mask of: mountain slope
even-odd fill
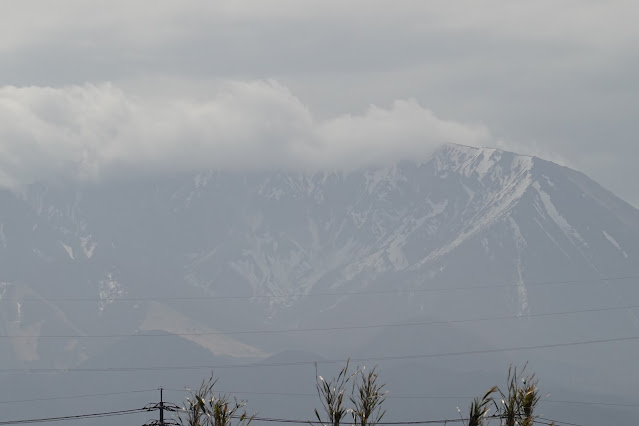
[[[277,172],[244,174],[215,172],[64,188],[36,185],[19,194],[1,192],[0,216],[2,273],[0,280],[22,286],[63,311],[67,322],[84,333],[133,333],[150,326],[144,322],[153,306],[151,298],[165,303],[201,330],[234,331],[264,329],[332,327],[400,322],[426,314],[429,318],[462,318],[495,314],[527,316],[542,312],[617,305],[636,298],[636,278],[605,283],[602,278],[635,276],[639,244],[639,212],[580,173],[540,159],[497,150],[445,145],[421,164],[407,161],[386,167],[371,167],[351,172],[332,171],[310,174]],[[247,356],[278,351],[283,348],[329,352],[363,346],[376,330],[334,336],[338,344],[330,349],[313,333],[245,334],[232,336],[247,345]],[[603,322],[601,334],[614,325],[615,332],[636,332],[636,315],[630,310]],[[518,335],[496,339],[491,331],[468,331],[496,344],[515,341]],[[579,324],[551,329],[557,338],[575,333]],[[20,295],[1,301],[15,311]],[[25,314],[20,319],[25,328],[36,322]],[[69,303],[68,298],[96,299],[91,302]],[[202,345],[215,351],[214,339]],[[36,349],[46,344],[35,340]],[[168,333],[181,331],[167,326]],[[541,337],[545,331],[530,331]]]

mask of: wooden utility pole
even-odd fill
[[[164,408],[163,393],[163,389],[164,388],[160,387],[160,395],[159,414],[160,412],[159,422],[160,426],[165,426],[164,419]]]

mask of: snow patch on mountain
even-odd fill
[[[108,272],[104,278],[100,280],[98,284],[99,288],[99,311],[102,312],[106,309],[106,307],[122,296],[126,295],[126,288],[117,280],[114,272]]]
[[[280,303],[287,305],[294,299],[291,295],[298,295],[310,289],[314,284],[313,279],[309,280],[309,275],[314,269],[308,261],[315,257],[312,253],[308,253],[306,248],[301,246],[292,240],[276,238],[267,233],[261,235],[251,232],[244,235],[248,247],[243,250],[242,258],[230,262],[230,266],[251,285],[254,295],[262,296],[266,294],[282,298],[271,298],[271,304]]]
[[[7,239],[6,235],[4,231],[4,223],[0,223],[0,245],[2,245],[2,247],[6,249],[7,247]]]
[[[439,151],[436,160],[439,171],[449,170],[467,177],[475,176],[481,181],[489,172],[494,171],[496,166],[500,161],[502,157],[502,151],[490,148],[477,148],[453,144],[449,144]]]
[[[517,156],[508,164],[509,168],[506,172],[498,162],[501,158],[501,152],[494,150],[488,150],[455,146],[451,148],[452,169],[467,177],[473,174],[474,166],[481,165],[481,173],[477,172],[479,179],[490,180],[496,189],[486,192],[484,198],[473,205],[468,218],[462,225],[462,229],[456,234],[454,238],[425,257],[417,266],[421,266],[450,252],[487,227],[505,217],[516,204],[533,182],[531,172],[533,165],[533,157]],[[441,157],[437,163],[440,171],[450,170]]]
[[[97,246],[97,243],[93,241],[91,235],[87,236],[80,237],[80,243],[82,250],[84,254],[87,259],[91,259],[93,255],[94,251]]]
[[[395,270],[402,270],[406,268],[409,264],[406,258],[402,249],[406,242],[407,236],[405,235],[397,235],[388,247],[387,252],[388,258]]]
[[[513,234],[517,256],[515,261],[516,263],[516,274],[517,272],[516,283],[518,292],[519,308],[519,315],[524,315],[528,313],[529,304],[528,303],[528,296],[524,278],[524,269],[523,258],[525,250],[527,247],[527,243],[522,233],[520,228],[515,220],[512,216],[509,216],[508,221]]]
[[[369,195],[374,194],[380,199],[384,199],[387,195],[397,189],[400,183],[407,182],[407,178],[397,164],[393,165],[394,166],[380,167],[368,172],[364,173],[366,191]]]
[[[544,209],[547,214],[550,218],[569,239],[574,242],[576,241],[582,245],[587,247],[589,245],[576,229],[572,227],[566,219],[561,215],[556,207],[553,203],[550,195],[542,189],[539,182],[534,182],[533,186],[538,193]]]
[[[602,231],[603,234],[606,239],[621,253],[624,258],[628,259],[628,257],[629,257],[627,253],[620,245],[608,232],[604,231]]]
[[[2,301],[2,300],[5,295],[7,291],[7,289],[10,285],[10,283],[6,282],[0,282],[0,301]]]
[[[62,242],[60,242],[61,245],[71,260],[75,260],[73,249],[72,247]]]

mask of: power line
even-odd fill
[[[144,389],[142,390],[135,390],[103,393],[76,395],[63,396],[40,398],[0,401],[0,404],[26,403],[85,398],[111,396],[139,393],[145,393],[156,392],[158,389]],[[217,393],[235,395],[257,395],[274,396],[297,397],[308,397],[317,398],[317,393],[288,393],[284,392],[232,391],[219,390]],[[540,402],[563,404],[594,405],[620,407],[639,407],[639,404],[619,403],[613,403],[590,401],[557,400],[549,399],[542,399]],[[469,400],[475,398],[472,396],[443,396],[421,395],[397,395],[389,394],[386,399],[424,399],[463,400]],[[165,391],[184,392],[189,392],[189,389],[164,388]]]
[[[220,390],[216,393],[234,395],[262,395],[271,396],[300,397],[309,397],[316,398],[318,397],[317,393],[302,393],[270,392],[248,391],[228,391]],[[453,399],[457,400],[462,399],[472,399],[475,397],[447,396],[396,396],[391,393],[386,396],[387,399]],[[176,389],[166,388],[164,390],[180,392],[189,392],[189,389]]]
[[[96,368],[70,368],[66,369],[58,368],[9,369],[0,369],[0,373],[14,373],[18,372],[27,373],[97,372],[124,372],[147,371],[166,371],[201,370],[276,367],[302,366],[307,365],[345,363],[347,359],[287,362],[237,364],[194,366],[167,366],[145,367],[118,367]],[[501,348],[425,354],[355,358],[350,358],[351,362],[393,361],[400,360],[423,359],[459,356],[490,354],[496,353],[578,346],[619,342],[639,341],[639,336],[625,337],[569,342]]]
[[[559,425],[574,426],[583,426],[578,424],[572,423],[559,421],[545,418],[541,417],[537,417],[536,420],[539,421],[539,420],[544,421],[549,423],[544,423],[549,425],[554,423],[555,424]]]
[[[138,390],[115,392],[106,393],[90,394],[79,395],[69,396],[62,396],[42,398],[29,399],[15,400],[4,401],[0,401],[0,404],[24,403],[35,402],[40,402],[57,400],[99,397],[120,395],[138,393],[142,393],[155,392],[157,389],[148,389],[144,390]]]
[[[41,423],[99,418],[119,416],[142,413],[145,412],[158,411],[157,407],[155,405],[144,408],[133,409],[96,413],[91,413],[56,417],[23,419],[19,419],[8,421],[0,421],[0,425],[11,425]],[[425,420],[409,421],[403,421],[383,422],[377,423],[381,426],[402,426],[432,424],[443,424],[465,422],[469,419],[461,418],[454,419]],[[311,424],[320,425],[323,423],[316,421],[253,416],[251,420],[261,422],[272,422],[294,424]],[[560,422],[538,417],[538,423],[549,425],[555,423],[570,426],[582,426],[574,423]],[[485,417],[488,419],[496,419],[501,417],[495,415]],[[234,416],[234,418],[239,418],[239,416]]]
[[[459,423],[464,423],[469,420],[466,418],[454,418],[452,419],[424,420],[418,421],[379,422],[375,424],[382,426],[422,425],[431,424],[445,425]],[[286,419],[274,418],[254,417],[253,421],[299,424],[323,425],[324,423],[313,421],[304,420]],[[548,422],[548,420],[537,418],[536,423],[544,425],[553,425],[552,421]],[[562,424],[570,426],[582,426],[576,424],[554,421],[555,424]],[[489,416],[485,419],[495,419],[500,418],[499,416]]]
[[[93,418],[119,416],[139,413],[156,411],[164,409],[175,412],[185,411],[184,409],[170,403],[163,407],[162,398],[160,404],[149,404],[144,408],[64,416],[56,417],[25,419],[19,419],[8,421],[1,421],[0,425],[9,425],[78,420]],[[459,418],[453,419],[403,421],[385,422],[377,423],[381,426],[394,426],[428,424],[445,424],[452,423],[465,422],[469,419]],[[136,390],[77,396],[71,396],[25,400],[5,401],[0,403],[21,402],[32,402],[37,401],[96,396],[116,395],[156,391],[158,389],[147,389],[143,390]],[[321,422],[302,420],[279,418],[274,418],[253,416],[252,421],[273,422],[295,424],[314,424],[321,425]],[[548,425],[554,424],[570,426],[582,426],[577,424],[559,421],[537,417],[537,423]],[[314,394],[296,394],[265,392],[227,392],[219,391],[222,393],[267,394],[293,396],[293,395],[318,396]],[[178,424],[175,422],[162,422],[162,416],[160,421],[154,420],[146,424]],[[471,397],[417,397],[420,398],[426,398],[467,399]],[[184,392],[189,389],[165,389],[167,390]],[[497,415],[485,417],[488,419],[496,419],[501,417]]]
[[[18,419],[7,421],[0,421],[0,425],[13,425],[65,421],[107,417],[120,416],[162,410],[163,406],[161,401],[159,404],[150,404],[142,408],[94,413],[90,413],[55,417],[24,419]],[[452,419],[427,420],[405,421],[389,421],[378,423],[381,426],[395,426],[410,425],[433,424],[441,424],[445,425],[451,423],[465,422],[469,419],[459,418]],[[292,424],[313,424],[320,425],[323,423],[316,421],[302,420],[253,416],[252,421],[285,423]],[[549,425],[553,423],[569,426],[582,426],[577,424],[552,420],[539,417],[537,419],[538,423]],[[93,395],[93,396],[102,395],[123,394],[130,393],[154,391],[152,390],[136,390]],[[184,410],[170,403],[167,410],[179,412]],[[487,419],[496,419],[501,418],[500,415],[486,416]],[[78,397],[59,397],[49,399],[74,398]],[[163,424],[162,419],[160,422],[154,421],[154,424]],[[33,402],[42,399],[34,399]],[[239,418],[239,416],[234,416],[234,418]]]
[[[215,331],[209,332],[146,334],[142,333],[126,334],[82,335],[0,335],[0,338],[13,338],[18,339],[41,338],[97,338],[162,337],[180,336],[184,337],[193,336],[231,335],[250,334],[290,333],[301,332],[338,331],[415,326],[455,324],[461,323],[533,318],[568,315],[586,313],[593,313],[611,311],[632,309],[639,308],[639,305],[596,308],[568,311],[564,311],[523,315],[516,315],[485,317],[470,319],[446,320],[437,320],[422,322],[366,325],[289,329],[263,330],[248,330],[224,332]]]
[[[0,298],[0,301],[15,301],[19,302],[32,301],[61,302],[118,302],[131,301],[135,302],[150,301],[215,301],[267,299],[285,299],[297,297],[319,297],[340,296],[359,295],[363,296],[370,295],[394,295],[433,292],[468,291],[487,289],[508,288],[517,287],[516,283],[510,283],[456,287],[424,288],[368,291],[325,292],[321,293],[294,293],[278,295],[255,295],[178,297],[166,296],[162,297],[156,296],[133,297],[93,298],[65,297],[39,298],[30,297],[26,298]],[[529,287],[538,286],[561,285],[578,285],[586,283],[601,283],[608,284],[615,282],[633,279],[639,279],[639,274],[630,276],[605,277],[568,280],[536,281],[526,282],[525,285]]]
[[[639,407],[639,404],[621,403],[594,402],[590,401],[574,401],[558,400],[544,399],[539,402],[545,402],[563,404],[568,404],[587,405],[591,406],[596,405],[600,406],[623,407],[633,408],[634,407]]]
[[[388,422],[380,422],[375,424],[382,426],[389,426],[396,425],[394,426],[408,425],[431,424],[443,424],[464,422],[469,419],[458,418],[456,419],[425,420],[418,421]],[[265,422],[288,423],[290,424],[323,425],[326,423],[315,421],[293,419],[273,418],[265,417],[254,417],[252,421]]]
[[[465,423],[470,419],[461,417],[459,418],[447,419],[427,420],[405,421],[383,421],[375,424],[382,426],[399,426],[418,425],[435,424],[444,425],[458,423]],[[313,421],[297,419],[275,418],[254,416],[251,421],[266,422],[270,422],[294,424],[317,425],[324,425],[325,423],[318,421]],[[544,425],[561,424],[569,426],[583,426],[573,423],[561,422],[554,420],[537,417],[535,419],[536,423]],[[486,419],[500,419],[504,416],[495,415],[483,417]],[[232,418],[239,419],[238,415]]]
[[[295,393],[278,392],[240,391],[230,391],[220,390],[217,392],[221,394],[238,395],[253,395],[274,396],[297,397],[302,397],[317,398],[317,393],[303,393],[299,392]],[[385,397],[388,399],[407,399],[426,400],[430,399],[437,400],[471,400],[476,396],[443,396],[421,395],[394,395],[390,393]],[[609,403],[604,402],[584,401],[557,400],[549,399],[541,399],[540,402],[545,402],[561,404],[597,405],[606,406],[629,407],[639,407],[639,404]],[[189,389],[179,389],[165,388],[165,390],[179,392],[189,392]]]
[[[36,423],[53,422],[69,420],[76,420],[93,418],[106,417],[120,416],[145,412],[151,411],[145,408],[141,408],[139,409],[135,409],[96,413],[84,414],[67,416],[57,417],[42,418],[5,421],[0,421],[0,425],[8,425],[27,424]]]

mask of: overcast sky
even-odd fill
[[[356,167],[362,164],[426,155],[437,143],[448,142],[501,147],[550,159],[584,172],[626,200],[639,206],[639,140],[639,3],[635,0],[437,1],[387,0],[141,1],[25,0],[4,5],[0,24],[0,184],[23,183],[62,175],[97,180],[123,168],[167,171],[209,167],[248,169],[279,167]]]

